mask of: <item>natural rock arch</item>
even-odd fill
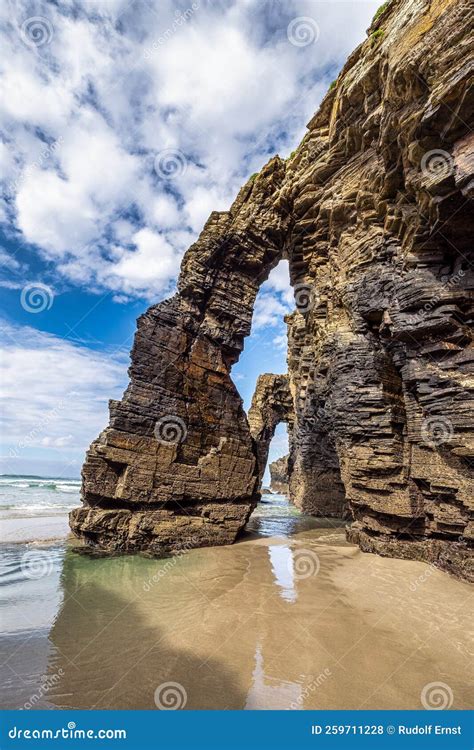
[[[131,356],[130,383],[121,401],[110,401],[110,425],[89,448],[83,471],[83,507],[71,513],[71,528],[86,541],[110,550],[130,551],[144,549],[160,555],[182,547],[229,543],[235,540],[258,500],[259,483],[256,453],[241,400],[229,374],[232,366],[237,360],[250,329],[254,303],[259,287],[286,252],[285,243],[291,223],[291,213],[277,200],[286,172],[284,162],[277,157],[271,160],[256,178],[243,187],[229,212],[213,213],[200,236],[183,260],[176,296],[152,307],[140,317]]]
[[[313,416],[312,433],[309,440],[295,441],[295,428],[298,422],[304,421],[304,413],[296,413],[289,375],[266,374],[259,375],[248,416],[250,431],[256,446],[258,475],[260,487],[267,462],[270,444],[278,424],[282,422],[287,424],[290,452],[287,458],[286,470],[288,475],[288,488],[291,501],[303,512],[316,516],[343,518],[348,514],[348,506],[343,483],[341,479],[338,457],[333,436],[332,424],[324,409],[320,408]],[[293,326],[298,316],[298,312],[288,317],[288,322]]]
[[[252,437],[255,441],[257,453],[257,464],[259,483],[261,483],[267,462],[270,444],[275,432],[277,425],[283,422],[287,424],[288,432],[291,436],[294,422],[294,406],[287,375],[266,373],[259,376],[248,415],[248,420]]]

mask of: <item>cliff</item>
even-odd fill
[[[354,51],[311,122],[300,146],[288,161],[275,157],[243,187],[229,211],[212,214],[198,240],[184,255],[177,296],[151,308],[138,320],[128,389],[120,402],[110,402],[110,424],[89,449],[83,471],[83,506],[71,513],[71,528],[87,542],[108,550],[146,549],[158,555],[190,545],[230,543],[244,526],[258,498],[262,460],[230,373],[248,335],[257,290],[280,259],[288,257],[297,310],[289,319],[288,389],[293,403],[290,442],[290,492],[295,503],[305,511],[323,515],[345,503],[353,520],[348,536],[367,551],[426,560],[461,576],[472,577],[472,495],[474,479],[472,300],[473,296],[474,99],[472,7],[460,0],[393,0],[372,25],[367,40]]]

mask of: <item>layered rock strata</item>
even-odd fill
[[[288,494],[289,490],[288,462],[289,456],[285,455],[276,460],[269,465],[270,476],[271,478],[270,488],[274,493]]]
[[[262,462],[230,373],[249,332],[253,305],[258,288],[281,258],[288,257],[297,310],[289,319],[288,384],[295,408],[290,443],[290,492],[298,506],[310,513],[328,496],[335,509],[348,502],[353,522],[349,537],[369,552],[428,560],[463,577],[472,577],[472,497],[474,478],[472,302],[473,284],[474,112],[472,6],[460,0],[393,0],[370,28],[368,39],[354,51],[311,122],[303,142],[288,162],[276,157],[243,187],[229,212],[212,214],[200,237],[184,257],[177,296],[148,310],[140,319],[132,355],[131,382],[121,402],[112,402],[110,425],[91,446],[83,470],[83,507],[71,513],[71,527],[80,537],[104,549],[146,549],[159,554],[190,544],[230,543],[244,525],[257,499]],[[177,431],[165,430],[171,421]]]
[[[270,444],[278,424],[282,422],[286,423],[288,432],[291,437],[294,421],[294,411],[293,398],[290,392],[287,375],[277,375],[265,373],[259,376],[248,415],[248,420],[251,434],[256,446],[258,479],[261,483],[267,463]]]

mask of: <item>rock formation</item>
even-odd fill
[[[288,462],[289,456],[285,455],[276,460],[269,465],[269,469],[271,478],[270,489],[274,492],[284,494],[288,494],[289,490],[288,478]]]
[[[275,207],[275,197],[285,180],[285,163],[277,157],[241,190],[230,211],[212,214],[199,238],[184,256],[176,296],[151,308],[140,317],[131,356],[130,383],[121,402],[110,402],[110,425],[89,448],[83,470],[83,507],[71,513],[71,528],[82,539],[105,550],[131,551],[144,549],[158,555],[185,547],[231,543],[245,524],[259,497],[256,452],[240,397],[229,375],[241,352],[245,336],[249,334],[254,303],[259,287],[279,260],[292,217]]]
[[[289,319],[288,383],[295,410],[290,439],[290,491],[295,502],[308,513],[326,503],[349,504],[354,521],[348,535],[366,551],[430,561],[461,576],[472,577],[472,496],[474,476],[472,301],[473,295],[474,102],[471,5],[463,0],[393,0],[370,27],[368,39],[355,50],[309,124],[305,138],[288,162],[276,157],[242,188],[230,211],[212,214],[197,242],[185,253],[176,297],[152,307],[140,318],[132,355],[129,386],[121,402],[110,403],[110,425],[90,447],[83,470],[83,507],[71,513],[71,527],[84,540],[106,549],[146,549],[158,555],[188,545],[229,543],[244,525],[257,500],[262,463],[230,373],[248,334],[257,289],[282,257],[288,257],[297,310]]]
[[[293,399],[289,390],[288,379],[286,375],[263,374],[259,376],[248,415],[248,420],[251,434],[256,445],[258,478],[261,483],[267,462],[270,444],[278,424],[282,422],[286,423],[289,434],[291,435],[294,421],[294,410]]]

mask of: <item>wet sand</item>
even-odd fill
[[[25,579],[17,556],[23,545],[11,545],[3,593],[10,593],[10,604],[2,604],[6,633],[1,639],[3,685],[0,696],[2,707],[154,709],[164,700],[176,700],[187,709],[421,709],[423,692],[428,683],[443,682],[453,709],[470,708],[473,696],[469,686],[473,652],[472,625],[472,587],[421,563],[381,558],[363,553],[345,541],[343,529],[298,515],[292,508],[283,514],[272,505],[260,507],[245,538],[231,547],[194,550],[176,558],[158,561],[136,556],[101,559],[79,555],[64,544],[42,547],[52,571],[38,580]]]
[[[66,538],[70,533],[67,517],[62,514],[38,517],[33,517],[3,518],[0,513],[0,543],[23,543],[51,541],[55,541]]]

